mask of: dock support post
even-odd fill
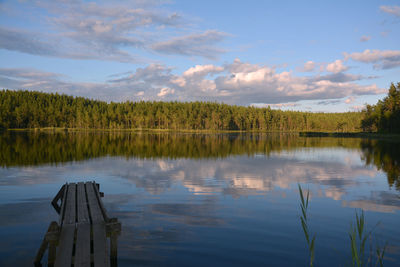
[[[47,247],[49,247],[48,258],[48,266],[51,267],[54,265],[56,254],[56,248],[59,236],[59,227],[57,223],[58,222],[52,221],[49,226],[46,234],[43,240],[35,259],[34,263],[35,267],[40,267],[42,266],[41,261],[45,252]]]
[[[107,224],[107,232],[110,238],[110,259],[111,267],[117,267],[117,255],[118,237],[121,232],[121,225],[118,221],[117,218],[111,218]]]
[[[59,227],[57,223],[58,222],[53,221],[50,226],[50,230],[46,235],[46,239],[47,239],[49,243],[48,260],[48,266],[50,267],[54,266],[56,255],[56,247],[58,242],[59,236]]]
[[[111,267],[117,267],[117,235],[112,235],[110,238],[110,259]]]

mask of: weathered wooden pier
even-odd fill
[[[121,225],[116,218],[109,218],[101,200],[104,194],[99,191],[100,186],[94,182],[81,182],[77,183],[68,183],[63,185],[53,200],[52,205],[59,214],[59,222],[51,222],[35,259],[35,266],[41,266],[41,261],[46,250],[48,247],[48,266],[63,267],[72,267],[86,266],[90,267],[117,266],[117,239],[121,230]]]

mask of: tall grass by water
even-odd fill
[[[350,266],[362,267],[367,266],[383,266],[383,263],[387,242],[381,247],[372,233],[377,225],[369,231],[366,230],[366,221],[363,209],[360,211],[355,211],[355,223],[351,223],[349,233],[348,232],[349,237],[351,254],[351,262]],[[301,213],[300,218],[301,224],[305,237],[307,243],[310,262],[310,267],[314,266],[315,254],[315,243],[316,233],[311,237],[307,212],[308,212],[309,198],[309,189],[304,195],[302,187],[298,183],[298,187],[300,198],[300,203]],[[371,243],[367,243],[368,239]]]
[[[302,212],[300,218],[302,227],[307,243],[309,252],[310,262],[310,267],[314,266],[315,252],[315,240],[316,236],[315,233],[311,239],[310,237],[310,233],[309,229],[307,213],[309,201],[309,190],[307,190],[306,197],[305,199],[304,196],[303,191],[300,185],[298,185],[301,204],[300,202],[301,212]]]

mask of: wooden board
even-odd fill
[[[75,225],[68,224],[64,224],[61,231],[59,243],[59,248],[58,246],[55,264],[55,267],[71,267],[73,248],[74,241]]]
[[[106,209],[105,209],[103,204],[101,200],[101,196],[99,190],[99,186],[95,185],[97,186],[94,186],[94,190],[98,200],[99,205],[103,215],[105,221],[108,221],[109,219],[107,215]]]
[[[76,220],[76,184],[73,183],[68,185],[67,197],[66,199],[64,217],[63,221],[63,225],[68,224],[75,224]]]
[[[94,187],[94,183],[86,183],[86,189],[89,207],[90,215],[93,224],[101,222],[104,222],[104,218],[97,198]]]
[[[77,228],[77,233],[75,254],[74,263],[74,267],[90,267],[91,265],[90,240],[91,242],[90,234],[91,236],[91,228],[89,223],[78,223]]]
[[[79,182],[77,185],[77,222],[80,223],[90,223],[89,213],[88,211],[88,207],[86,199],[86,194],[85,185],[83,182]]]
[[[93,252],[94,266],[97,267],[109,267],[109,259],[107,247],[106,228],[104,223],[96,223],[92,225],[93,231]]]

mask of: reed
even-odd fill
[[[373,246],[372,242],[373,236],[372,235],[373,229],[367,232],[365,228],[365,218],[364,211],[361,209],[360,214],[356,211],[355,218],[356,216],[356,223],[351,224],[349,234],[351,252],[352,262],[352,266],[362,267],[363,266],[372,266],[375,259],[375,266],[383,266],[383,260],[387,244],[381,248],[377,243],[375,250],[376,258],[374,257]],[[371,240],[369,256],[365,252],[366,245],[368,239]]]
[[[369,231],[366,230],[366,221],[364,212],[362,209],[359,214],[356,210],[355,217],[355,222],[350,225],[349,237],[350,241],[351,257],[351,266],[361,267],[368,266],[383,266],[383,261],[387,244],[387,243],[381,248],[377,242],[375,248],[373,244],[373,235],[372,235],[374,228]],[[315,252],[315,242],[316,234],[311,237],[309,229],[308,216],[307,214],[309,202],[309,189],[304,196],[304,192],[299,183],[298,187],[300,198],[300,204],[301,212],[300,219],[302,228],[307,242],[310,260],[310,267],[314,266]],[[369,249],[370,247],[369,253],[366,253],[367,240],[370,240]]]
[[[364,213],[361,209],[361,214],[359,215],[356,211],[356,224],[351,224],[349,233],[351,253],[352,259],[352,265],[355,266],[364,266],[365,264],[365,245],[368,237],[370,236],[371,232],[367,233],[365,231],[365,218]]]
[[[315,233],[311,239],[310,237],[310,230],[309,232],[307,213],[309,201],[309,190],[307,190],[306,197],[305,199],[304,196],[303,191],[300,185],[299,183],[298,186],[300,196],[301,204],[300,202],[301,212],[302,212],[300,217],[301,223],[308,247],[310,260],[310,267],[314,266],[315,252],[315,240],[316,236]]]

